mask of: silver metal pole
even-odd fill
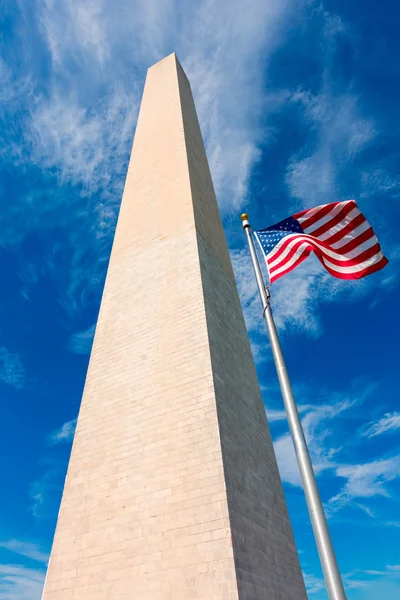
[[[282,395],[296,454],[311,521],[317,546],[328,594],[330,600],[346,600],[345,593],[320,496],[307,445],[291,386],[271,309],[270,305],[269,290],[266,288],[251,234],[251,229],[247,214],[243,214],[241,218],[243,228],[246,233],[259,293],[263,309],[263,316],[266,323]]]

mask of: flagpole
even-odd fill
[[[299,467],[308,508],[329,598],[331,600],[346,600],[345,593],[329,531],[326,518],[317,485],[306,441],[291,386],[277,331],[271,310],[269,289],[265,285],[251,233],[251,229],[247,213],[241,216],[243,229],[245,230],[250,252],[265,320],[269,336],[281,391]]]

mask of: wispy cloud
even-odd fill
[[[381,418],[376,422],[372,422],[368,423],[362,433],[363,436],[370,438],[387,433],[391,433],[400,428],[400,413],[396,412],[391,413],[387,413]]]
[[[61,495],[65,473],[66,466],[64,461],[59,461],[52,458],[45,458],[42,462],[45,466],[41,476],[30,485],[30,497],[31,503],[30,508],[32,515],[38,519],[46,519],[52,516],[55,508],[53,503],[57,501],[57,496]]]
[[[249,332],[264,333],[265,329],[262,317],[262,312],[252,265],[249,253],[246,248],[243,250],[235,250],[231,252],[231,258],[239,294],[244,313],[247,328]]]
[[[79,354],[89,354],[91,349],[96,326],[94,323],[92,326],[85,330],[74,334],[71,336],[68,344],[68,348],[73,352]]]
[[[225,213],[237,209],[246,202],[250,173],[259,159],[261,146],[267,143],[270,130],[266,118],[268,99],[263,76],[270,60],[287,36],[287,21],[303,7],[292,0],[249,0],[244,11],[240,0],[202,0],[196,3],[189,2],[129,0],[89,0],[83,4],[77,0],[38,0],[34,23],[28,16],[28,2],[19,2],[24,43],[19,50],[24,56],[13,76],[7,66],[0,70],[0,78],[6,82],[5,100],[13,116],[7,144],[11,164],[37,169],[53,184],[44,194],[37,188],[19,196],[17,208],[10,203],[4,216],[8,243],[17,243],[31,232],[57,228],[57,242],[54,249],[48,248],[49,266],[54,263],[53,277],[57,279],[58,262],[52,258],[65,255],[71,264],[63,265],[64,277],[59,299],[72,320],[99,291],[103,278],[121,197],[146,69],[172,51],[176,51],[191,81],[218,198]],[[39,49],[48,70],[45,83],[39,76],[35,62]],[[29,94],[19,94],[25,81],[29,81]],[[39,25],[34,37],[23,29]],[[24,137],[24,148],[21,152],[21,131]],[[89,257],[91,264],[90,273],[87,267]]]
[[[53,445],[65,442],[70,442],[73,438],[76,426],[77,419],[73,419],[66,422],[58,429],[49,436],[49,442]]]
[[[351,40],[351,33],[340,17],[327,11],[321,3],[314,3],[321,33],[321,80],[319,90],[313,91],[300,89],[294,92],[290,101],[303,112],[303,118],[310,131],[305,146],[293,156],[287,168],[286,181],[291,197],[297,200],[296,206],[310,206],[336,200],[340,188],[338,184],[341,173],[360,153],[366,149],[376,135],[377,129],[374,121],[371,117],[364,115],[360,97],[354,89],[352,83],[345,85],[340,81],[336,81],[334,73],[335,55],[339,44],[344,38]]]
[[[39,519],[47,518],[53,514],[54,504],[61,492],[65,477],[66,467],[65,458],[61,459],[57,458],[55,452],[48,453],[41,461],[41,474],[30,486],[31,511],[34,516]],[[57,446],[60,444],[71,444],[75,431],[77,419],[73,419],[66,422],[59,428],[48,435],[47,441],[50,446]]]
[[[245,202],[250,172],[260,156],[261,140],[264,144],[268,129],[260,128],[260,120],[263,113],[265,98],[260,70],[266,67],[269,59],[284,38],[283,27],[296,5],[289,0],[264,2],[253,0],[246,3],[246,10],[242,11],[242,4],[237,0],[233,2],[211,0],[199,4],[193,15],[195,36],[189,41],[187,37],[182,49],[182,58],[192,84],[200,121],[205,138],[215,187],[222,206],[226,210],[238,209]]]
[[[31,542],[22,541],[20,540],[12,539],[5,541],[0,541],[0,548],[5,549],[17,554],[28,558],[38,562],[47,563],[49,557],[48,553],[44,552],[39,545]]]
[[[319,592],[325,589],[325,584],[323,579],[319,577],[314,576],[314,575],[303,572],[303,576],[307,591],[308,594],[314,594]]]
[[[138,108],[138,95],[132,89],[130,93],[121,86],[117,85],[107,92],[98,106],[83,106],[73,89],[66,93],[56,88],[52,90],[48,99],[41,98],[31,115],[30,141],[34,159],[45,170],[54,170],[58,176],[60,184],[69,183],[82,186],[85,194],[91,195],[99,191],[111,200],[110,196],[113,191],[119,193],[126,166],[126,157],[133,134]],[[114,198],[114,205],[118,206],[119,198]]]
[[[185,67],[192,84],[216,187],[225,208],[235,208],[244,203],[250,171],[259,157],[262,132],[260,127],[264,98],[263,82],[258,75],[283,39],[286,19],[297,7],[291,0],[263,2],[259,0],[250,0],[244,12],[239,1],[204,0],[195,4],[180,4],[167,0],[163,3],[117,0],[113,3],[87,1],[84,6],[75,0],[41,0],[40,17],[44,39],[52,61],[54,74],[53,87],[48,98],[42,98],[31,115],[36,144],[44,168],[56,166],[64,178],[72,181],[83,180],[87,186],[107,187],[109,174],[117,166],[120,147],[126,153],[126,141],[131,139],[141,91],[132,85],[140,69],[142,80],[146,68],[173,50],[177,52]],[[100,89],[108,82],[105,100],[91,104],[86,73],[90,70],[90,87]],[[84,90],[73,87],[73,80],[82,82]],[[69,76],[74,68],[74,80]],[[189,40],[186,31],[192,32]]]
[[[323,90],[318,94],[314,95],[309,92],[298,92],[293,95],[292,102],[296,103],[304,110],[304,117],[309,124],[315,137],[315,142],[313,146],[304,148],[300,154],[293,158],[288,168],[286,179],[291,196],[301,201],[301,205],[307,207],[320,204],[326,201],[337,201],[338,179],[342,169],[366,148],[376,135],[376,129],[374,123],[370,120],[361,116],[358,97],[350,91],[342,94],[333,91],[326,75]]]
[[[358,401],[338,396],[329,404],[299,406],[299,412],[304,413],[302,420],[302,425],[310,452],[316,474],[329,470],[334,470],[337,465],[337,453],[341,450],[332,446],[332,421],[355,405]],[[284,481],[295,486],[301,486],[301,480],[291,436],[287,433],[275,439],[274,444],[275,451],[281,476]]]
[[[2,346],[0,349],[0,380],[9,385],[19,389],[23,388],[26,382],[25,370],[19,354],[9,351],[6,347]]]
[[[331,512],[335,512],[345,507],[356,498],[370,498],[378,496],[385,497],[390,497],[389,483],[400,477],[400,454],[386,459],[381,458],[373,461],[360,464],[343,465],[337,466],[336,473],[337,477],[345,478],[346,482],[339,493],[329,500],[329,508]]]
[[[357,569],[342,575],[345,590],[369,590],[372,580],[382,577],[388,578],[394,580],[400,579],[400,565],[388,565],[381,570],[369,570]],[[315,594],[325,589],[325,584],[323,579],[312,574],[303,573],[303,575],[308,594]]]
[[[8,564],[2,564],[0,567],[0,600],[40,600],[42,592],[45,575],[44,569],[31,569],[20,565]]]
[[[94,63],[102,65],[108,53],[108,46],[107,33],[105,29],[106,19],[104,13],[104,5],[102,1],[88,0],[84,3],[74,0],[41,0],[39,3],[41,23],[45,34],[54,68],[59,71],[65,70],[65,60],[69,63],[85,58],[91,57]]]
[[[388,458],[377,458],[371,461],[349,464],[343,457],[343,448],[340,442],[341,429],[340,420],[347,415],[350,410],[355,410],[359,406],[373,393],[375,386],[368,383],[356,394],[334,394],[329,403],[299,405],[299,411],[302,415],[302,424],[316,474],[329,473],[331,478],[346,480],[337,494],[329,499],[327,510],[330,516],[348,506],[361,510],[371,518],[375,518],[375,512],[369,505],[359,501],[379,497],[390,497],[390,483],[400,477],[400,455],[395,455]],[[273,441],[282,480],[294,486],[301,486],[301,480],[291,436],[286,432]],[[271,422],[282,420],[286,417],[282,410],[267,411],[267,417],[271,416]]]
[[[302,332],[313,337],[319,336],[324,328],[321,313],[322,306],[341,299],[349,302],[353,302],[365,296],[369,288],[369,283],[365,280],[356,281],[356,285],[333,277],[324,269],[316,257],[310,256],[304,263],[271,286],[271,305],[278,330],[282,333],[295,332]],[[250,334],[266,334],[256,283],[248,249],[231,251],[232,263],[248,330]],[[261,267],[264,267],[262,260],[260,260]]]

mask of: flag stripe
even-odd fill
[[[329,261],[324,257],[324,264],[329,267],[336,272],[341,273],[348,273],[346,274],[355,273],[364,270],[373,264],[378,262],[384,258],[382,253],[380,250],[377,254],[376,251],[373,256],[369,257],[365,260],[360,263],[349,266],[344,267],[336,265]]]
[[[387,264],[387,259],[383,256],[381,248],[372,228],[353,200],[320,206],[298,213],[287,219],[256,233],[256,236],[265,256],[271,283],[300,264],[313,251],[330,274],[343,279],[356,279],[378,270]]]
[[[312,225],[313,225],[322,219],[327,215],[333,210],[332,205],[328,204],[319,209],[318,211],[309,216],[305,215],[304,220],[298,219],[303,229],[303,230],[310,229]]]
[[[274,277],[283,271],[290,271],[294,268],[301,257],[306,253],[306,257],[310,255],[310,253],[313,249],[311,245],[307,241],[303,241],[296,247],[288,258],[288,259],[272,268],[270,265],[269,271],[272,277]]]
[[[368,222],[362,214],[361,215],[363,221],[359,224],[352,222],[353,229],[348,230],[347,226],[341,231],[342,237],[337,238],[336,234],[329,239],[324,241],[333,247],[333,248],[337,249],[342,248],[348,244],[349,242],[353,242],[355,240],[366,231],[371,230],[372,232],[372,228]],[[359,219],[357,218],[353,221],[358,221]],[[334,240],[339,239],[336,241]]]
[[[383,256],[379,261],[360,271],[355,273],[341,273],[335,270],[332,270],[328,265],[324,264],[324,266],[329,273],[334,276],[341,279],[358,279],[362,278],[379,270],[386,266],[388,263],[388,259]]]
[[[329,212],[310,226],[306,222],[302,224],[303,230],[307,233],[312,234],[317,237],[330,229],[334,225],[340,221],[342,217],[346,216],[350,211],[355,210],[359,213],[359,210],[350,203],[344,205],[342,204],[335,205]]]
[[[359,279],[378,271],[383,268],[388,264],[388,261],[384,256],[380,261],[361,271],[357,273],[340,273],[335,271],[325,264],[323,265],[328,272],[333,276],[340,279],[349,280]],[[289,272],[304,260],[308,257],[311,252],[310,250],[308,253],[303,254],[301,258],[297,264],[285,270],[278,274],[271,275],[270,280],[271,284],[276,281],[281,277]]]
[[[311,249],[309,248],[305,248],[303,253],[299,256],[296,263],[285,269],[278,273],[274,273],[270,275],[270,283],[272,283],[284,275],[291,271],[307,258],[310,254],[311,253]]]
[[[363,243],[372,238],[374,238],[377,244],[378,241],[371,227],[368,228],[368,229],[358,236],[352,240],[348,241],[347,244],[339,248],[333,248],[338,251],[342,254],[346,254],[354,249],[359,245]]]
[[[322,219],[322,221],[315,224],[319,227],[309,228],[303,228],[306,233],[311,233],[320,240],[325,233],[329,237],[335,233],[334,228],[345,221],[345,223],[350,222],[360,214],[360,212],[358,208],[349,204],[343,207],[338,207],[338,210],[334,210],[328,215],[331,219]],[[325,220],[325,223],[321,223]]]
[[[284,261],[288,260],[299,245],[305,242],[311,244],[312,248],[319,250],[328,257],[340,264],[345,264],[359,256],[364,251],[377,244],[377,238],[374,236],[359,244],[353,249],[348,252],[344,255],[332,249],[324,243],[319,242],[312,237],[307,235],[294,234],[285,237],[276,247],[276,250],[281,245],[277,253],[274,249],[268,256],[268,260],[271,270],[281,265]]]
[[[346,233],[350,233],[362,223],[366,220],[364,216],[360,212],[353,220],[346,224],[344,228],[326,240],[325,241],[331,245],[342,238]]]
[[[341,204],[341,202],[336,202],[334,203],[326,204],[317,206],[312,209],[306,209],[297,213],[293,215],[293,218],[297,219],[298,221],[302,223],[305,219],[311,216],[322,209],[323,208],[327,206],[331,206],[332,207],[338,204]]]
[[[270,275],[274,275],[278,272],[280,272],[293,264],[298,256],[307,248],[314,251],[323,264],[327,264],[340,272],[353,272],[354,268],[375,256],[379,256],[380,250],[379,244],[375,244],[361,252],[359,254],[356,259],[350,259],[346,261],[342,261],[332,258],[328,258],[324,252],[312,242],[303,240],[297,243],[291,250],[286,259],[280,262],[273,267],[269,266],[269,271]]]

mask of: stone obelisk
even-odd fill
[[[238,295],[189,83],[174,53],[148,70],[141,108],[70,461],[43,596],[44,600],[305,600],[306,594]]]

